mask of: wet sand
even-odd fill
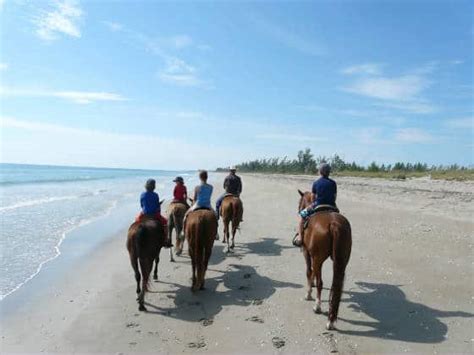
[[[289,244],[296,227],[297,189],[309,189],[311,178],[295,176],[265,176],[243,175],[244,187],[243,197],[245,212],[241,233],[237,235],[235,252],[226,256],[222,242],[216,242],[207,276],[206,290],[193,294],[190,290],[191,265],[187,254],[171,264],[166,250],[162,251],[158,282],[151,283],[152,293],[147,293],[148,313],[139,312],[135,299],[135,283],[125,247],[125,230],[106,243],[28,302],[1,319],[2,352],[166,352],[170,353],[193,352],[228,353],[284,352],[288,353],[331,352],[347,353],[416,352],[472,353],[474,349],[473,222],[474,185],[470,183],[451,183],[421,179],[403,181],[351,178],[339,178],[338,206],[351,222],[353,231],[353,250],[347,274],[337,333],[325,331],[326,315],[315,315],[312,310],[313,303],[305,300],[305,265],[301,252]],[[328,286],[332,283],[331,261],[326,261],[323,270],[323,312],[327,311]]]

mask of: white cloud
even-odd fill
[[[366,63],[364,64],[356,65],[347,67],[342,70],[341,72],[348,75],[357,74],[377,75],[381,74],[381,65],[376,63]]]
[[[423,90],[429,86],[429,82],[422,77],[417,75],[405,75],[407,76],[393,77],[391,78],[387,77],[365,78],[357,81],[344,89],[345,91],[368,97],[387,100],[410,100],[416,98]]]
[[[417,128],[404,128],[398,129],[395,133],[395,140],[399,142],[410,143],[428,143],[433,141],[434,137],[427,132]]]
[[[119,23],[111,21],[104,21],[103,23],[105,24],[110,31],[114,32],[118,32],[122,30],[123,28],[123,26]]]
[[[253,13],[252,15],[248,15],[256,26],[276,40],[290,48],[294,49],[300,52],[308,55],[319,56],[325,55],[327,53],[327,49],[319,43],[316,43],[312,38],[311,40],[303,37],[288,29],[270,22],[262,16]]]
[[[3,162],[68,165],[165,169],[180,169],[211,168],[216,166],[228,164],[229,155],[238,161],[242,160],[248,152],[243,151],[240,147],[237,152],[223,147],[216,148],[209,144],[193,144],[181,139],[166,138],[156,134],[141,134],[113,133],[105,131],[71,127],[55,124],[23,120],[15,118],[0,116],[0,125],[2,134],[1,149]],[[145,146],[154,154],[145,154],[135,147]]]
[[[169,41],[172,45],[174,47],[177,49],[181,49],[189,46],[193,44],[193,41],[191,37],[187,35],[177,35],[169,38]]]
[[[72,91],[63,91],[33,90],[27,90],[4,87],[0,87],[0,96],[9,97],[41,97],[58,98],[65,99],[80,104],[87,104],[98,101],[123,101],[127,99],[118,94],[105,92]]]
[[[293,141],[310,142],[316,142],[327,141],[327,139],[314,136],[301,135],[293,134],[282,134],[276,133],[274,134],[270,133],[266,133],[264,134],[260,134],[255,137],[256,139],[275,140]]]
[[[197,76],[195,68],[184,61],[178,58],[167,58],[166,68],[162,71],[159,74],[160,79],[164,82],[175,84],[181,86],[199,86],[203,84],[201,80]]]
[[[455,65],[460,65],[464,63],[464,61],[462,60],[457,59],[455,60],[450,61],[450,64]]]
[[[83,12],[79,5],[78,1],[74,0],[54,0],[51,4],[50,10],[42,10],[38,16],[34,19],[34,23],[36,26],[36,33],[38,37],[44,40],[50,41],[58,38],[59,35],[66,35],[77,38],[81,37],[81,34],[78,23],[82,16]]]
[[[0,63],[0,71],[4,71],[8,69],[9,65],[6,63]]]
[[[474,128],[474,115],[473,117],[469,117],[454,119],[447,120],[445,123],[446,126],[450,128],[463,129],[469,129],[473,130]]]
[[[407,112],[418,114],[429,114],[437,112],[438,108],[429,102],[413,100],[414,101],[402,102],[377,102],[372,105],[377,106],[388,108],[396,109]]]

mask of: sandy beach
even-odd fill
[[[417,179],[402,181],[338,177],[338,206],[351,223],[353,232],[353,250],[347,273],[337,332],[325,331],[326,315],[315,315],[312,310],[313,303],[305,300],[305,264],[300,250],[290,245],[296,227],[297,189],[309,189],[312,178],[303,176],[243,175],[244,222],[236,240],[236,252],[226,255],[221,241],[215,244],[207,276],[206,290],[193,294],[190,289],[191,266],[187,253],[170,264],[167,250],[162,250],[158,282],[153,282],[146,297],[148,312],[139,312],[135,298],[135,283],[125,247],[126,229],[60,272],[61,258],[52,262],[46,273],[56,269],[58,277],[45,281],[40,292],[34,282],[27,284],[22,292],[31,294],[29,298],[10,296],[1,302],[1,352],[126,353],[144,352],[161,353],[199,352],[218,353],[381,353],[472,353],[474,349],[474,285],[473,281],[474,203],[474,184],[470,182],[452,182]],[[332,278],[332,264],[328,260],[324,266],[323,313],[327,311],[328,288]],[[217,188],[214,199],[221,190]]]

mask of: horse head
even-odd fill
[[[300,211],[304,209],[312,204],[313,200],[311,192],[305,191],[307,192],[303,192],[300,190],[298,190],[300,197],[298,208],[298,211]]]

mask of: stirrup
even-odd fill
[[[297,247],[302,247],[303,243],[302,237],[299,241],[298,238],[299,234],[297,233],[296,233],[292,240],[292,244]]]

